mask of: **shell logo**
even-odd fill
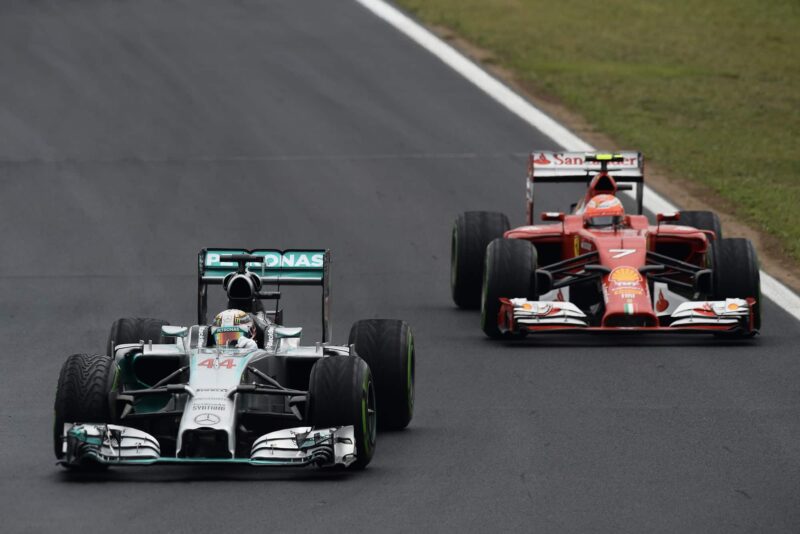
[[[642,280],[641,275],[638,270],[632,267],[617,267],[610,273],[609,278],[610,281],[620,283],[629,282],[638,282]]]

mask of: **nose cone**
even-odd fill
[[[657,319],[652,306],[647,279],[639,272],[638,268],[630,265],[615,267],[603,280],[603,291],[605,302],[605,312],[602,323],[605,326],[631,327],[638,326],[657,326]]]

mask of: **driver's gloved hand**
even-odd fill
[[[256,342],[252,338],[244,337],[240,337],[236,344],[236,348],[254,349],[258,348]]]

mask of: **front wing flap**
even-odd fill
[[[271,432],[256,439],[249,458],[196,458],[162,457],[158,441],[152,436],[140,430],[113,424],[67,423],[64,427],[63,459],[59,463],[68,466],[80,466],[92,464],[115,465],[144,465],[158,463],[231,463],[264,466],[348,466],[356,460],[356,449],[353,426],[334,427],[317,429],[310,427],[298,427]]]
[[[353,426],[346,426],[321,429],[314,429],[310,427],[302,427],[282,430],[270,433],[260,437],[254,442],[251,453],[251,463],[256,463],[260,465],[305,465],[312,464],[349,466],[356,458],[356,450]]]
[[[660,317],[661,326],[636,327],[615,327],[591,326],[589,317],[573,303],[560,301],[532,301],[522,298],[501,299],[501,307],[498,319],[498,325],[502,330],[510,332],[544,332],[548,331],[595,332],[643,331],[652,332],[741,332],[750,333],[754,332],[752,307],[756,301],[734,298],[717,301],[690,301],[681,303],[672,313],[665,317]]]

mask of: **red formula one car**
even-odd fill
[[[633,151],[613,154],[534,152],[530,158],[527,182],[527,225],[511,229],[507,217],[499,213],[474,211],[461,214],[455,221],[452,237],[451,285],[454,302],[461,308],[481,308],[482,330],[491,338],[543,332],[703,332],[740,337],[756,335],[760,327],[760,282],[757,255],[749,239],[723,238],[718,217],[711,212],[689,211],[657,215],[652,224],[643,213],[644,164],[642,155]],[[570,213],[548,212],[541,214],[546,224],[534,224],[534,185],[545,182],[587,182],[586,195],[571,207]],[[635,189],[636,213],[627,215],[618,196],[619,191]]]

